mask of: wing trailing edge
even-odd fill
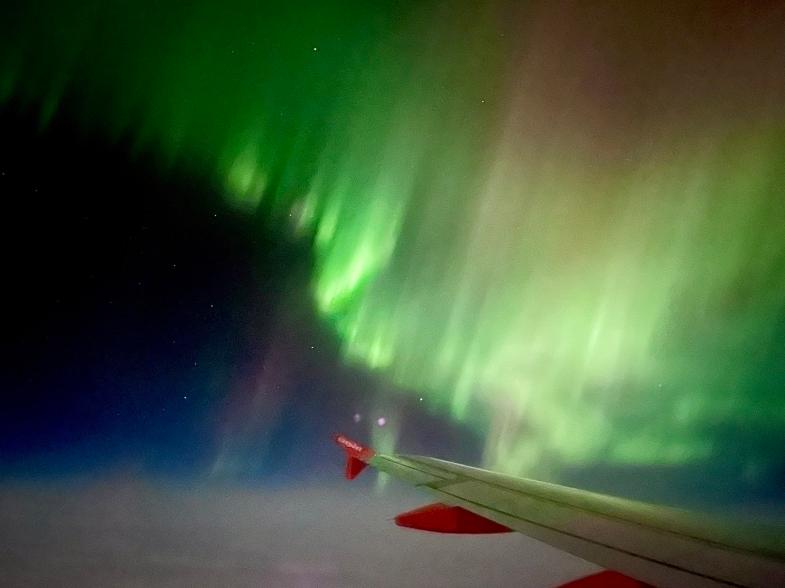
[[[605,570],[598,573],[577,579],[562,585],[558,588],[655,588],[649,585],[614,571],[609,570]]]
[[[513,532],[510,528],[457,506],[450,506],[440,503],[435,503],[400,514],[395,517],[395,522],[398,526],[420,530],[440,533],[463,534],[488,534]]]

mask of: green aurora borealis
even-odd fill
[[[516,473],[590,462],[668,464],[708,461],[731,453],[749,477],[776,466],[785,440],[785,15],[779,3],[683,2],[648,8],[625,2],[582,3],[448,2],[323,2],[273,9],[245,0],[175,2],[125,1],[76,3],[42,0],[8,8],[0,44],[0,97],[37,110],[42,127],[63,108],[88,128],[157,158],[163,168],[175,166],[209,177],[225,192],[228,205],[260,215],[291,238],[312,240],[315,265],[311,291],[319,313],[338,335],[347,361],[381,372],[401,391],[424,397],[424,406],[468,425],[486,438],[485,465]]]

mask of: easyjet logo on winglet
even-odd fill
[[[345,447],[353,450],[359,453],[365,452],[365,448],[347,438],[340,434],[336,439],[336,441]]]

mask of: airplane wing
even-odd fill
[[[422,530],[451,533],[491,533],[517,531],[610,570],[566,586],[656,586],[662,588],[785,587],[785,532],[720,522],[689,512],[501,474],[429,457],[379,454],[339,434],[335,439],[347,453],[346,478],[353,479],[368,465],[435,495],[440,502],[399,515],[395,520],[398,525]]]

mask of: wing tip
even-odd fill
[[[650,585],[612,570],[603,570],[603,571],[573,580],[565,584],[560,585],[558,588],[655,588]]]
[[[352,440],[341,433],[333,435],[333,440],[344,449],[347,458],[345,470],[345,477],[350,480],[356,478],[367,466],[370,460],[375,454],[374,450],[364,446],[357,442]]]

